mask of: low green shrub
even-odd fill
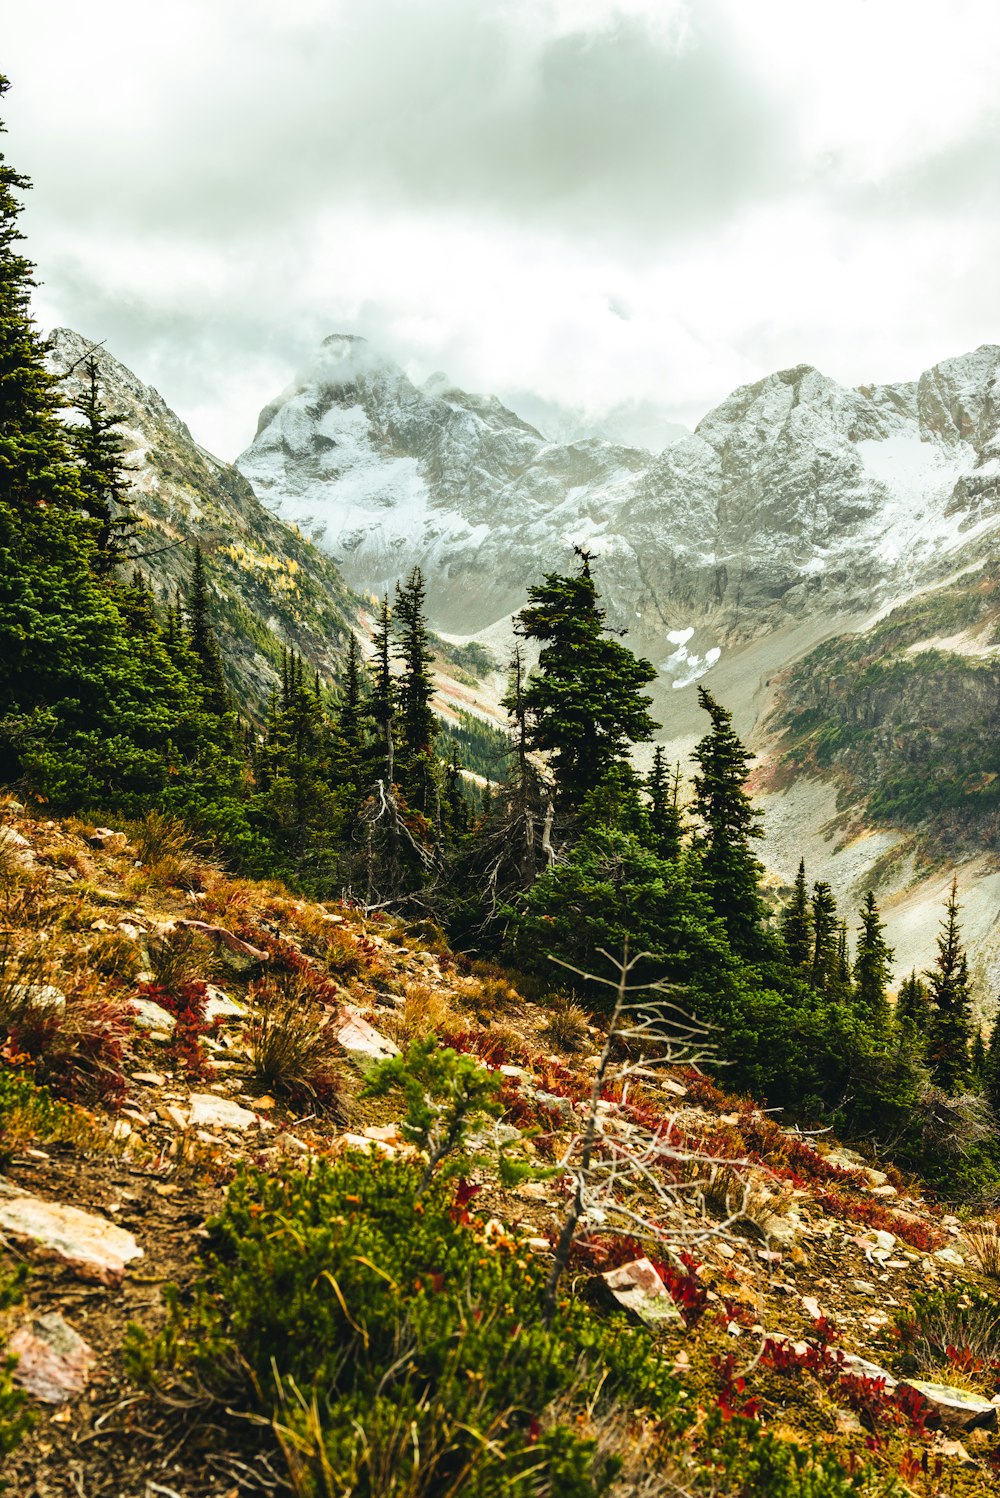
[[[551,1327],[542,1317],[546,1270],[508,1238],[488,1235],[468,1214],[448,1178],[438,1175],[420,1196],[422,1169],[410,1163],[350,1156],[277,1178],[246,1169],[234,1180],[223,1213],[213,1222],[204,1273],[189,1302],[173,1294],[167,1328],[154,1340],[132,1331],[128,1359],[134,1378],[192,1396],[230,1400],[255,1390],[272,1416],[299,1494],[330,1498],[335,1494],[505,1494],[518,1498],[550,1491],[577,1498],[607,1491],[618,1465],[575,1428],[569,1415],[620,1401],[632,1411],[664,1416],[676,1401],[677,1385],[647,1334],[617,1317],[604,1321],[580,1303],[563,1302]]]

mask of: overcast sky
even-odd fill
[[[257,413],[331,330],[364,333],[420,379],[439,369],[469,388],[560,403],[596,418],[630,401],[690,426],[735,386],[804,361],[848,383],[913,377],[934,361],[1000,338],[1000,9],[995,0],[482,0],[175,0],[156,6],[118,0],[0,0],[9,162],[35,180],[23,224],[43,283],[35,306],[43,327],[64,323],[99,341],[160,390],[206,446],[230,458],[252,439]]]

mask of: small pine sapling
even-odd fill
[[[405,1139],[427,1153],[427,1164],[416,1194],[418,1198],[427,1189],[440,1163],[463,1147],[470,1126],[477,1118],[498,1116],[503,1109],[499,1099],[500,1077],[485,1070],[478,1059],[438,1045],[435,1036],[412,1042],[402,1054],[380,1062],[369,1075],[363,1096],[381,1097],[397,1086],[403,1091],[407,1111],[401,1127]]]

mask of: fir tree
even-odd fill
[[[927,974],[930,988],[931,1008],[927,1048],[927,1060],[936,1082],[947,1093],[958,1093],[969,1081],[969,1049],[972,1036],[971,997],[967,958],[961,939],[956,877],[952,884],[941,931],[937,939],[938,953],[934,968]]]
[[[523,695],[530,723],[530,748],[551,754],[560,801],[570,809],[577,809],[589,793],[596,789],[610,768],[626,759],[629,744],[649,740],[657,726],[647,712],[652,701],[640,689],[657,676],[654,668],[617,641],[606,638],[605,619],[590,571],[590,555],[578,547],[582,570],[575,576],[548,574],[541,585],[529,589],[529,603],[516,618],[520,634],[541,644],[538,668],[529,679]]]
[[[212,620],[212,608],[202,549],[196,545],[188,602],[188,624],[189,643],[197,665],[197,670],[206,709],[216,717],[223,718],[229,711],[229,700],[225,685],[221,653],[217,641]]]
[[[387,789],[392,785],[394,777],[394,750],[396,707],[396,686],[392,671],[392,616],[387,594],[381,601],[374,632],[374,657],[371,708],[376,727],[376,740],[375,753],[378,766],[378,778],[383,777]]]
[[[763,931],[764,905],[759,891],[763,867],[752,851],[752,840],[762,836],[760,816],[744,788],[752,758],[732,728],[732,716],[701,686],[697,698],[711,720],[711,730],[697,745],[693,755],[700,769],[693,781],[693,806],[702,826],[694,842],[701,855],[707,891],[714,909],[726,925],[731,946],[742,957],[762,956],[765,946]]]
[[[983,1090],[995,1114],[1000,1118],[1000,1012],[998,1012],[991,1028],[983,1070]]]
[[[927,986],[914,970],[900,985],[895,1008],[895,1016],[898,1027],[907,1029],[922,1045],[926,1042],[930,1018],[930,1000]]]
[[[840,926],[835,898],[829,884],[821,881],[814,884],[811,910],[813,934],[810,980],[813,987],[818,991],[825,994],[831,992],[836,982]]]
[[[791,900],[782,913],[781,920],[781,932],[789,963],[794,969],[805,970],[810,968],[813,950],[812,934],[813,926],[807,887],[805,866],[803,858],[799,866]]]
[[[868,890],[861,910],[854,969],[855,999],[858,1009],[877,1030],[884,1030],[888,1024],[889,1014],[887,991],[891,976],[893,951],[885,941],[885,927],[881,919],[873,892]]]
[[[651,850],[661,859],[674,862],[680,854],[683,830],[679,801],[680,767],[671,775],[666,763],[665,752],[661,745],[657,745],[654,751],[653,763],[645,782],[645,787],[649,800],[648,817],[651,839]]]
[[[435,820],[439,788],[434,747],[437,735],[437,721],[430,705],[434,689],[430,668],[434,656],[429,646],[425,607],[425,589],[421,570],[415,566],[402,586],[397,587],[394,621],[402,669],[398,681],[399,727],[398,778],[410,806]]]
[[[852,987],[847,922],[841,921],[838,928],[837,949],[831,991],[839,1000],[845,1001],[851,997]]]
[[[123,418],[106,410],[101,397],[96,356],[91,352],[83,361],[80,389],[73,402],[73,408],[83,420],[70,429],[70,448],[80,467],[80,486],[84,510],[96,523],[96,570],[101,573],[108,572],[131,557],[130,544],[138,525],[130,492],[130,469],[124,462],[125,445],[119,431]]]

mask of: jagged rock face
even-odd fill
[[[191,572],[193,543],[199,540],[206,554],[220,640],[244,709],[262,708],[278,680],[281,646],[294,648],[325,675],[334,675],[355,609],[334,562],[262,506],[237,468],[220,461],[198,445],[187,427],[157,392],[107,352],[66,328],[51,334],[49,364],[53,371],[67,377],[66,388],[71,395],[83,360],[92,352],[96,358],[102,399],[108,410],[122,418],[121,434],[132,473],[132,492],[145,527],[138,540],[142,569],[164,597],[186,588]]]
[[[1000,472],[1000,349],[991,346],[935,366],[916,382],[846,389],[806,365],[783,371],[734,392],[689,435],[658,455],[599,441],[553,444],[495,400],[456,391],[438,376],[421,389],[361,340],[337,336],[327,340],[314,366],[262,414],[256,441],[236,462],[266,506],[300,525],[337,556],[354,586],[380,592],[418,562],[428,575],[432,612],[442,627],[474,633],[523,604],[525,585],[545,570],[565,566],[573,543],[584,542],[603,556],[599,579],[613,621],[633,625],[644,643],[685,625],[708,628],[718,639],[750,636],[817,609],[847,613],[946,573],[980,532],[997,522]]]

